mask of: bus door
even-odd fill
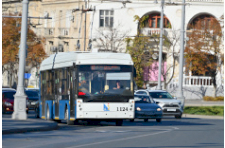
[[[76,84],[76,71],[73,67],[71,70],[70,68],[70,75],[69,73],[70,77],[70,98],[69,96],[70,104],[70,116],[71,118],[75,118],[75,101],[77,97],[76,88],[77,87]]]
[[[55,110],[54,115],[55,113],[55,119],[59,118],[59,101],[61,96],[59,95],[60,93],[59,94],[60,89],[59,91],[60,87],[59,86],[59,81],[60,75],[59,74],[59,70],[55,70],[54,73],[54,79],[55,77],[54,82],[54,87],[55,91],[54,95],[55,93],[54,100]]]

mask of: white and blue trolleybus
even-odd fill
[[[68,124],[72,124],[76,121],[82,120],[91,121],[113,121],[119,126],[123,124],[123,119],[134,119],[134,71],[133,62],[129,54],[121,53],[100,53],[64,52],[62,53],[53,54],[42,62],[40,68],[40,85],[41,95],[39,103],[39,111],[40,117],[44,119],[57,121],[66,120]]]

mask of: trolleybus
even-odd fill
[[[122,125],[124,119],[134,119],[134,71],[133,62],[129,54],[121,53],[97,53],[62,52],[52,55],[42,62],[40,68],[40,89],[39,112],[40,117],[44,119],[57,121],[66,120],[68,124],[72,124],[76,121],[83,120],[100,120],[98,121],[106,120],[115,121],[118,126]]]

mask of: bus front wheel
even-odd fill
[[[123,120],[116,120],[116,126],[122,126],[123,122]]]

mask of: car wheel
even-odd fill
[[[66,121],[68,126],[69,125],[73,125],[74,123],[74,121],[70,121],[69,116],[69,112],[67,107],[66,106],[64,118]]]
[[[148,122],[148,119],[144,119],[144,122]]]
[[[161,122],[161,119],[156,119],[156,122]]]
[[[175,115],[176,120],[177,119],[181,119],[182,115],[183,114],[179,115]]]
[[[116,120],[116,126],[122,126],[123,122],[123,120]]]
[[[130,122],[134,122],[134,119],[130,119]]]

